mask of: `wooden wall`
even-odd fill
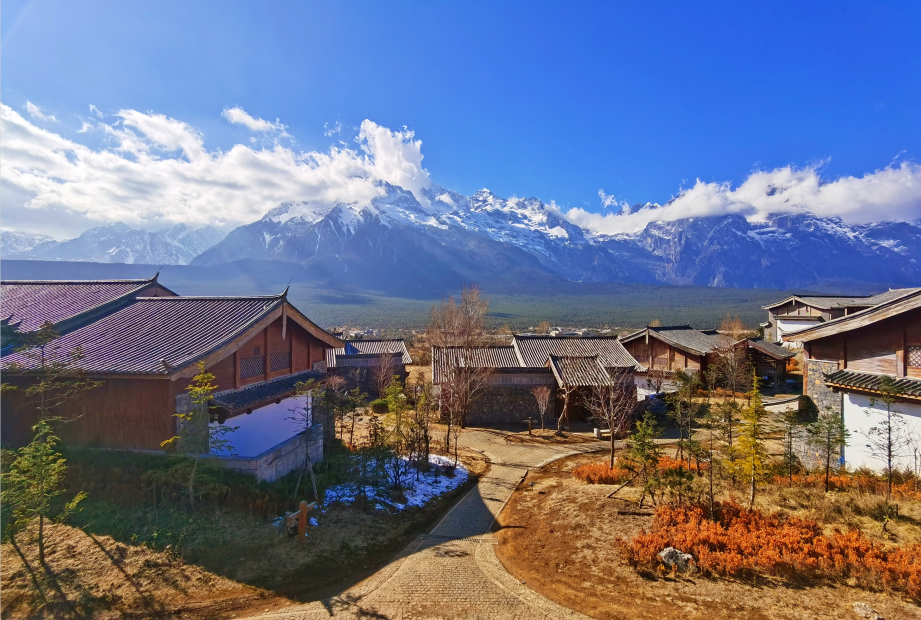
[[[172,404],[169,378],[158,379],[104,379],[102,385],[52,410],[53,414],[68,419],[79,418],[59,427],[61,439],[68,444],[98,447],[155,450],[160,449],[160,443],[174,435],[174,400]],[[31,428],[37,420],[38,412],[34,400],[27,400],[19,389],[3,394],[2,436],[4,445],[23,445],[32,439]],[[23,388],[26,383],[20,380],[8,379]]]
[[[864,372],[921,378],[921,368],[909,367],[907,356],[908,347],[921,345],[921,308],[855,330],[815,340],[807,343],[806,359],[818,360],[837,363],[838,369],[848,369]]]
[[[683,370],[687,369],[702,370],[702,360],[701,356],[685,352],[650,336],[648,345],[645,338],[640,338],[624,344],[625,349],[642,365],[659,370]]]

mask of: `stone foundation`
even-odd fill
[[[308,450],[313,464],[323,461],[323,426],[317,423],[309,430],[295,436],[255,457],[248,458],[232,457],[216,457],[223,467],[236,471],[253,475],[260,481],[272,482],[297,469],[301,468],[304,464],[306,451]]]
[[[805,391],[815,404],[821,414],[829,410],[842,416],[842,394],[832,391],[825,383],[824,375],[838,371],[838,362],[815,360],[810,359],[806,361],[807,386],[805,386]]]

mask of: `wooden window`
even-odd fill
[[[907,363],[908,367],[913,368],[921,368],[921,346],[907,346]]]
[[[265,358],[262,356],[251,356],[240,360],[240,379],[246,379],[263,375],[265,371]]]
[[[271,354],[269,365],[271,373],[291,368],[291,351],[284,351]]]

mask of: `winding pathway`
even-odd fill
[[[533,592],[506,572],[495,555],[496,538],[492,535],[494,521],[527,471],[571,454],[604,450],[607,445],[598,443],[562,445],[508,444],[503,434],[485,431],[467,431],[461,435],[461,444],[486,455],[491,461],[490,470],[451,510],[430,533],[416,538],[386,566],[363,582],[332,598],[282,610],[257,617],[266,620],[318,620],[332,618],[385,618],[395,620],[454,619],[514,620],[564,618],[581,619],[586,617],[560,606]]]

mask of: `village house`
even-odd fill
[[[873,296],[794,295],[778,302],[762,307],[768,311],[768,320],[761,324],[766,341],[798,349],[799,343],[794,340],[785,340],[784,336],[810,328],[822,323],[840,318],[886,302],[914,289],[895,289]]]
[[[347,389],[358,388],[369,395],[376,396],[377,375],[383,373],[389,376],[397,376],[405,384],[407,377],[406,367],[412,364],[412,359],[403,339],[379,339],[375,340],[347,340],[345,346],[326,350],[326,370],[330,376],[342,376],[347,382]]]
[[[638,363],[648,369],[670,374],[677,371],[706,373],[714,356],[733,348],[744,350],[757,375],[775,389],[781,387],[786,378],[785,369],[787,360],[795,354],[760,338],[745,338],[737,339],[730,334],[725,334],[715,330],[696,330],[687,325],[679,326],[650,326],[621,338],[621,342]],[[646,371],[637,374],[638,388],[641,394],[653,391],[645,382]]]
[[[900,393],[895,408],[902,416],[906,424],[898,432],[899,466],[913,467],[908,444],[912,434],[921,439],[921,289],[904,289],[900,295],[890,295],[886,301],[785,336],[783,340],[800,343],[804,349],[804,391],[822,411],[830,411],[842,417],[852,436],[844,454],[850,467],[867,466],[880,469],[882,464],[869,447],[868,433],[885,417],[885,404],[879,400],[882,376],[892,376]]]
[[[210,297],[177,296],[152,281],[56,282],[2,281],[2,316],[20,339],[47,321],[53,323],[61,336],[44,348],[47,361],[61,361],[77,349],[83,353],[75,365],[102,385],[56,408],[55,415],[75,420],[60,427],[61,436],[70,445],[137,450],[160,450],[160,444],[177,433],[176,413],[186,413],[192,405],[186,390],[200,363],[215,376],[214,417],[239,428],[230,438],[238,456],[252,460],[269,454],[259,462],[257,475],[274,477],[295,466],[291,459],[303,461],[303,445],[309,438],[297,435],[302,429],[290,421],[293,409],[310,406],[295,395],[296,383],[310,379],[322,380],[327,350],[342,347],[345,343],[325,332],[287,301],[287,291],[275,296]],[[21,445],[29,441],[38,410],[19,388],[3,394],[2,433],[4,444]],[[7,350],[2,359],[4,382],[22,389],[30,384],[38,363],[34,353]],[[243,469],[258,467],[252,462],[239,465]]]
[[[514,335],[509,345],[481,347],[466,349],[458,347],[433,348],[432,361],[433,382],[437,387],[447,380],[451,368],[463,365],[488,369],[487,386],[477,400],[467,422],[478,424],[498,424],[519,423],[528,419],[536,419],[537,406],[532,391],[535,387],[548,386],[556,398],[552,400],[546,415],[550,420],[562,412],[563,402],[558,393],[558,387],[571,384],[586,391],[616,369],[627,368],[632,373],[644,370],[615,337],[581,337]],[[570,419],[583,419],[589,416],[579,398],[570,405]]]

